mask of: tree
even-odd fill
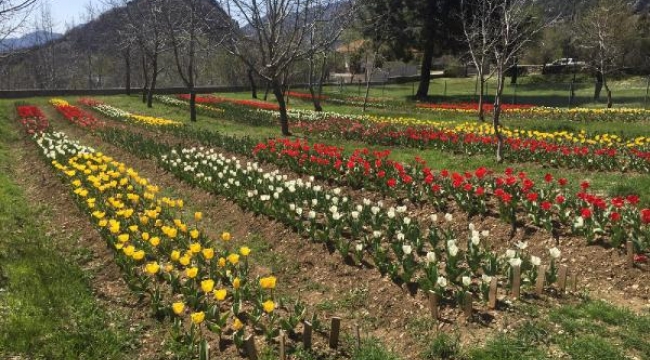
[[[636,26],[636,18],[628,4],[625,0],[600,0],[596,6],[588,10],[580,23],[580,35],[578,40],[587,58],[592,59],[588,64],[593,68],[596,79],[596,85],[594,95],[595,100],[599,99],[602,86],[607,91],[607,107],[612,108],[612,93],[608,83],[608,76],[623,66],[627,47],[632,43],[628,40],[635,38]]]
[[[331,0],[222,0],[222,7],[226,8],[230,16],[244,24],[242,28],[234,21],[229,24],[229,37],[222,43],[228,52],[236,56],[261,78],[268,81],[279,105],[281,131],[284,136],[290,136],[284,90],[284,79],[290,68],[295,62],[305,59],[314,52],[330,48],[339,37],[344,26],[354,10],[350,3]],[[306,46],[309,36],[318,24],[327,24],[330,30],[322,35],[313,46]],[[255,47],[256,57],[249,57],[248,47]]]
[[[160,58],[162,54],[168,50],[168,42],[164,19],[162,12],[163,0],[130,1],[126,0],[117,0],[123,3],[126,14],[125,20],[127,25],[127,29],[140,48],[143,76],[144,81],[143,86],[143,103],[145,100],[145,94],[148,108],[153,106],[153,95],[155,92],[158,76],[162,72],[164,68],[160,66]]]
[[[469,54],[477,72],[477,81],[479,85],[478,116],[479,121],[484,122],[484,103],[485,83],[493,76],[495,68],[491,67],[492,53],[498,41],[496,34],[497,26],[497,1],[471,0],[461,0],[461,20]]]
[[[474,64],[477,69],[484,67],[483,61],[488,59],[486,54],[491,54],[491,61],[494,67],[493,71],[497,80],[497,84],[495,92],[492,124],[497,140],[496,159],[499,163],[503,161],[503,137],[500,127],[500,116],[505,73],[511,67],[524,46],[540,31],[554,21],[538,15],[535,0],[463,0],[465,8],[472,12],[470,19],[475,19],[465,22],[466,41],[470,52],[477,53],[471,57]]]
[[[202,0],[163,0],[161,7],[164,15],[170,46],[173,51],[174,59],[178,73],[190,96],[190,120],[196,122],[196,92],[195,88],[198,74],[196,63],[198,48],[203,47],[210,39],[214,39],[220,28],[226,28],[226,26],[221,27],[219,23],[227,24],[226,16],[216,4],[210,1]]]
[[[39,0],[0,0],[0,40],[4,40],[11,35],[17,30],[24,25],[25,21],[28,16],[31,9]]]

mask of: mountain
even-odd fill
[[[0,41],[0,51],[4,52],[9,51],[29,48],[46,44],[47,43],[59,39],[63,37],[63,35],[58,33],[52,33],[45,31],[36,31],[24,35],[18,38],[8,38],[4,40]]]

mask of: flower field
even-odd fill
[[[128,97],[37,99],[32,104],[12,103],[13,124],[28,150],[39,156],[44,167],[78,211],[80,219],[97,233],[118,273],[124,291],[138,301],[134,306],[147,317],[166,347],[149,344],[148,351],[200,358],[306,358],[356,358],[376,343],[405,359],[422,358],[430,343],[451,333],[464,348],[480,333],[480,346],[493,347],[490,339],[506,329],[514,332],[531,320],[531,308],[543,322],[534,326],[563,331],[546,338],[567,355],[573,351],[560,339],[569,328],[560,312],[582,302],[583,295],[642,310],[650,292],[650,209],[644,188],[604,191],[602,184],[625,173],[643,182],[650,171],[650,136],[614,131],[533,129],[511,122],[504,128],[506,167],[483,160],[482,166],[440,166],[431,154],[488,159],[494,151],[495,135],[491,126],[462,120],[444,120],[445,112],[472,113],[474,104],[418,104],[419,113],[406,118],[389,105],[359,116],[356,111],[316,113],[296,106],[288,111],[292,128],[300,137],[279,138],[272,135],[277,123],[277,107],[272,103],[207,95],[197,96],[199,121],[193,124],[182,117],[189,97],[156,96],[156,112]],[[505,109],[506,120],[538,121],[539,116],[591,123],[614,121],[642,122],[643,112],[624,109],[602,115],[594,110],[581,113],[522,105]],[[625,353],[646,354],[645,345],[635,342]],[[478,349],[456,354],[471,359]],[[292,97],[308,100],[307,94],[292,91]],[[228,133],[234,127],[248,135]],[[325,96],[324,106],[336,96]]]

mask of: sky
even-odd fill
[[[54,31],[60,33],[64,33],[67,27],[74,25],[78,25],[85,22],[86,7],[91,2],[95,8],[102,9],[106,7],[103,0],[39,0],[39,6],[49,6],[55,26]],[[33,20],[40,17],[41,11],[38,7],[34,7],[31,12],[30,17],[32,20],[27,22],[27,26],[16,33],[17,36],[33,31]]]

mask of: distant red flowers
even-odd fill
[[[218,97],[211,95],[204,96],[197,96],[195,101],[199,104],[212,105],[223,103],[228,103],[260,109],[266,110],[279,111],[279,105],[262,101],[248,100],[233,99],[222,97]],[[176,97],[187,102],[190,100],[190,95],[186,94],[181,94]]]
[[[45,131],[49,128],[49,123],[46,117],[38,107],[30,105],[20,105],[16,107],[16,108],[19,119],[24,128],[26,133],[30,135],[37,134],[41,133]]]
[[[68,104],[53,104],[54,108],[69,121],[79,126],[87,128],[95,128],[101,124],[101,122],[91,114],[75,106]]]

